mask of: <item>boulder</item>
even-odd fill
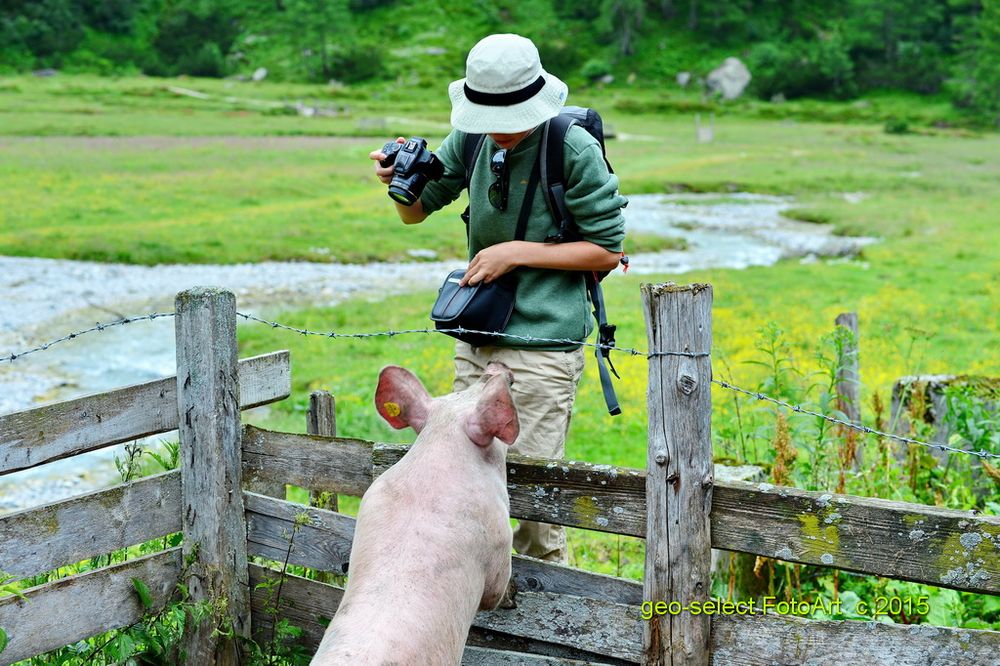
[[[684,71],[677,73],[676,78],[677,84],[681,87],[686,87],[691,81],[692,76],[690,72]]]
[[[752,78],[751,73],[743,62],[734,56],[725,59],[722,65],[711,72],[708,76],[706,81],[709,91],[720,94],[725,99],[729,100],[738,98],[744,91]]]
[[[266,78],[268,74],[268,70],[264,67],[258,67],[253,73],[251,78],[254,82],[258,82],[262,81]]]

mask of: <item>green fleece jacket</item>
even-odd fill
[[[566,186],[565,201],[584,239],[614,252],[621,252],[625,232],[621,209],[628,201],[618,193],[618,178],[607,170],[598,141],[583,128],[572,125],[566,136],[564,159]],[[521,267],[517,269],[518,285],[514,311],[505,333],[553,339],[585,340],[594,327],[583,272]],[[495,179],[489,163],[498,146],[487,136],[474,169],[469,189],[470,210],[469,247],[470,261],[482,248],[514,239],[518,219],[531,171],[537,159],[542,131],[538,128],[507,154],[510,186],[506,211],[498,211],[488,201],[488,189]],[[421,197],[424,212],[432,213],[457,199],[464,187],[463,145],[465,134],[454,129],[435,153],[446,167],[441,180],[429,182]],[[539,242],[559,231],[539,186],[535,192],[524,241]],[[510,338],[497,338],[500,346],[548,350],[567,350],[579,346],[541,342],[527,342]]]

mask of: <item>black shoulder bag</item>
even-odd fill
[[[516,269],[489,283],[481,282],[476,285],[458,286],[465,273],[465,269],[458,269],[450,273],[439,290],[438,296],[429,316],[435,323],[436,329],[474,346],[494,345],[508,325],[514,307],[517,285]],[[540,177],[540,166],[536,160],[528,183],[518,220],[514,240],[524,240],[529,216]]]

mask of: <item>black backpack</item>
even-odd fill
[[[565,203],[564,145],[566,135],[572,125],[580,125],[599,142],[609,172],[614,173],[606,154],[603,121],[596,110],[568,105],[556,116],[543,124],[538,169],[542,191],[548,208],[559,227],[558,232],[547,237],[544,242],[567,242],[581,240],[582,236]],[[585,279],[594,309],[593,313],[598,326],[599,346],[595,351],[605,400],[610,414],[617,415],[621,413],[605,361],[616,378],[621,379],[610,360],[610,351],[615,345],[616,326],[607,322],[603,293],[599,283],[610,271],[586,271]],[[485,139],[485,134],[466,134],[463,146],[463,159],[465,167],[465,187],[469,187],[473,169]],[[468,235],[469,211],[467,207],[462,217],[466,224]],[[627,269],[628,257],[623,254],[621,262]],[[535,185],[533,178],[529,183],[529,189]]]

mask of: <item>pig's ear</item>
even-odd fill
[[[418,378],[409,371],[399,366],[386,366],[381,370],[375,396],[376,407],[379,414],[395,429],[401,429],[409,426],[419,433],[426,423],[432,399]]]
[[[519,433],[519,423],[517,414],[509,388],[509,378],[503,375],[497,375],[490,378],[483,390],[475,409],[466,421],[466,433],[475,444],[485,447],[491,445],[494,436],[509,445],[515,441]]]

